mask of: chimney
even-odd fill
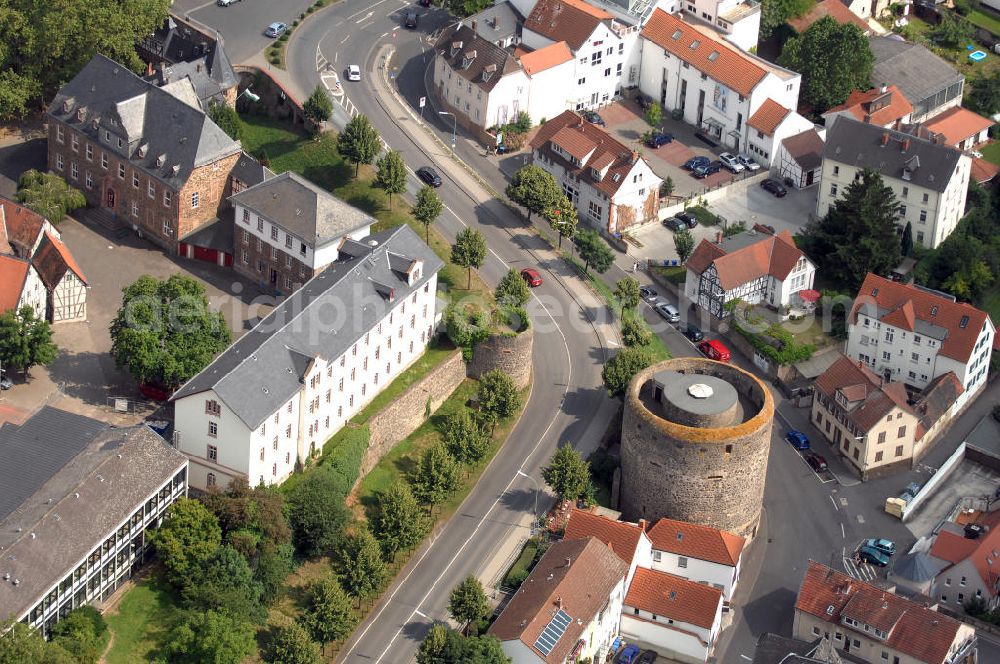
[[[199,61],[196,65],[196,72],[201,72],[202,65]]]
[[[640,529],[644,531],[646,531],[647,525],[647,521],[644,519],[640,519],[637,524]]]
[[[910,139],[908,138],[904,138],[901,142],[901,152],[902,152],[906,153],[910,146]]]
[[[885,94],[888,90],[888,88],[886,83],[882,83],[881,87],[880,88],[880,93]]]
[[[558,596],[556,602],[557,600],[557,605],[560,610],[564,609],[563,608],[563,604],[561,596]]]
[[[566,557],[565,560],[565,565],[566,567],[570,567],[572,561],[570,557]]]
[[[721,244],[721,243],[723,239],[723,234],[721,231],[717,231],[716,234],[716,241],[715,239],[716,244]]]
[[[882,137],[881,135],[880,145],[884,147],[888,144],[890,136],[889,132],[883,132]]]
[[[471,24],[471,28],[473,32],[477,32],[477,28],[478,24],[477,20],[472,20]]]
[[[631,154],[631,163],[635,163],[638,161],[639,155],[638,151],[634,150],[633,150]]]
[[[146,74],[148,78],[149,77],[153,75],[154,71],[152,62],[148,62],[150,63],[147,63],[147,70]]]
[[[495,16],[493,22],[493,26],[494,30],[498,30],[500,25],[500,18],[499,16]]]

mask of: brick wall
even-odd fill
[[[486,340],[475,345],[472,360],[468,367],[468,376],[478,379],[490,370],[498,369],[511,376],[518,388],[522,389],[528,385],[531,377],[533,341],[533,328],[529,328],[517,335],[492,335]]]
[[[190,175],[179,193],[179,209],[178,220],[174,238],[181,237],[203,226],[215,218],[223,202],[228,183],[229,175],[238,160],[240,152],[237,152],[212,163],[195,169]],[[198,208],[192,207],[192,195],[198,192]]]

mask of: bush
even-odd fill
[[[281,61],[280,57],[276,54],[275,54],[270,57],[269,62],[272,64],[276,65],[280,65]]]
[[[308,14],[312,14],[315,10],[315,6],[311,6],[307,8],[306,13]]]
[[[781,365],[788,365],[810,359],[816,347],[810,344],[800,344],[796,342],[792,334],[778,324],[771,324],[764,333],[754,333],[744,329],[741,325],[738,311],[732,318],[732,325],[738,333],[748,340],[758,353],[769,360]]]
[[[723,231],[723,236],[726,238],[739,234],[747,230],[746,222],[740,220],[726,226]]]
[[[639,347],[644,346],[650,342],[651,338],[651,334],[642,318],[634,312],[630,312],[623,315],[621,321],[622,342],[629,347]]]
[[[445,316],[447,334],[452,342],[458,347],[463,348],[463,355],[467,361],[471,360],[474,343],[485,340],[490,335],[491,323],[489,314],[481,309],[467,307],[460,309],[453,306],[448,309]]]
[[[515,333],[520,333],[526,330],[530,327],[530,319],[525,309],[519,306],[503,306],[497,309],[497,317],[500,322],[507,326]]]
[[[359,477],[362,461],[370,439],[370,427],[366,424],[356,428],[346,427],[334,438],[338,443],[323,455],[322,468],[331,474],[336,491],[343,495],[348,495]]]
[[[518,115],[514,123],[511,125],[515,131],[522,134],[527,132],[531,129],[532,125],[530,116],[527,112],[521,111]]]

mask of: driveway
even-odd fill
[[[274,2],[270,0],[241,0],[226,7],[219,7],[214,0],[177,0],[172,10],[213,28],[222,35],[226,52],[233,64],[239,64],[248,60],[276,40],[264,36],[263,31],[271,22],[283,22],[290,26],[315,0],[287,0],[283,2]]]
[[[802,190],[787,186],[788,194],[782,198],[777,198],[757,185],[747,187],[744,191],[734,191],[709,206],[712,211],[724,217],[730,222],[745,221],[748,229],[756,223],[771,225],[778,231],[789,230],[793,235],[799,234],[815,213],[817,186]]]

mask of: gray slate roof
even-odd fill
[[[439,56],[444,59],[455,73],[487,92],[491,91],[503,76],[520,70],[521,66],[513,55],[504,49],[478,35],[472,28],[459,22],[443,29],[434,47]]]
[[[140,44],[140,50],[148,52],[149,59],[164,60],[167,64],[164,71],[157,70],[152,76],[159,86],[179,78],[189,76],[200,99],[204,102],[237,85],[238,79],[230,61],[217,37],[203,32],[180,17],[168,16],[163,25]]]
[[[937,560],[924,553],[920,552],[904,556],[893,566],[892,574],[916,582],[923,582],[933,580],[941,570],[949,564],[945,561]]]
[[[220,213],[218,218],[211,221],[206,225],[197,228],[179,239],[186,244],[201,248],[210,249],[222,252],[231,256],[234,251],[234,212],[230,207]]]
[[[868,39],[875,59],[871,82],[874,87],[886,83],[896,85],[907,99],[914,105],[954,84],[964,80],[964,76],[944,60],[922,45],[886,37],[872,36]]]
[[[344,353],[388,313],[392,305],[379,292],[384,285],[394,288],[397,303],[421,288],[444,264],[408,225],[371,235],[355,246],[369,248],[349,255],[342,251],[340,258],[286,299],[267,316],[173,395],[173,401],[211,389],[252,431],[302,389],[305,372],[315,357],[329,362]],[[423,261],[422,277],[411,286],[407,284],[406,276],[390,266],[398,261],[392,254]]]
[[[164,483],[187,465],[187,459],[145,425],[119,429],[102,422],[45,406],[22,426],[5,425],[0,431],[0,497],[4,504],[0,526],[0,578],[7,573],[20,582],[0,581],[0,614],[4,617],[11,613],[18,617],[30,609],[42,594],[72,571],[73,567]]]
[[[917,185],[940,192],[944,191],[962,155],[958,150],[920,138],[857,121],[851,118],[840,117],[827,132],[823,158],[862,168],[869,168],[891,178],[903,179],[904,166],[913,170],[909,181]],[[883,133],[888,133],[890,138],[887,145],[881,146]],[[904,140],[909,140],[909,148],[904,152],[901,145]]]
[[[475,26],[474,30],[481,37],[495,44],[501,43],[512,37],[520,37],[520,27],[524,19],[509,1],[504,1],[489,7],[478,13],[462,19],[461,23],[470,26]]]
[[[151,83],[143,80],[126,68],[102,55],[96,55],[77,75],[58,92],[49,107],[49,115],[83,132],[109,152],[119,154],[158,179],[179,190],[194,169],[240,151],[240,143],[233,140],[204,113]],[[117,137],[124,139],[123,148],[118,148]],[[105,139],[105,131],[111,131],[111,141]]]
[[[230,197],[231,202],[245,207],[274,223],[311,246],[319,246],[364,227],[376,223],[376,219],[332,195],[305,178],[288,171],[246,189]]]
[[[257,159],[245,152],[241,152],[240,156],[230,173],[231,178],[235,180],[239,180],[244,186],[249,187],[256,185],[270,178],[275,177],[275,173],[267,167],[262,165]]]

